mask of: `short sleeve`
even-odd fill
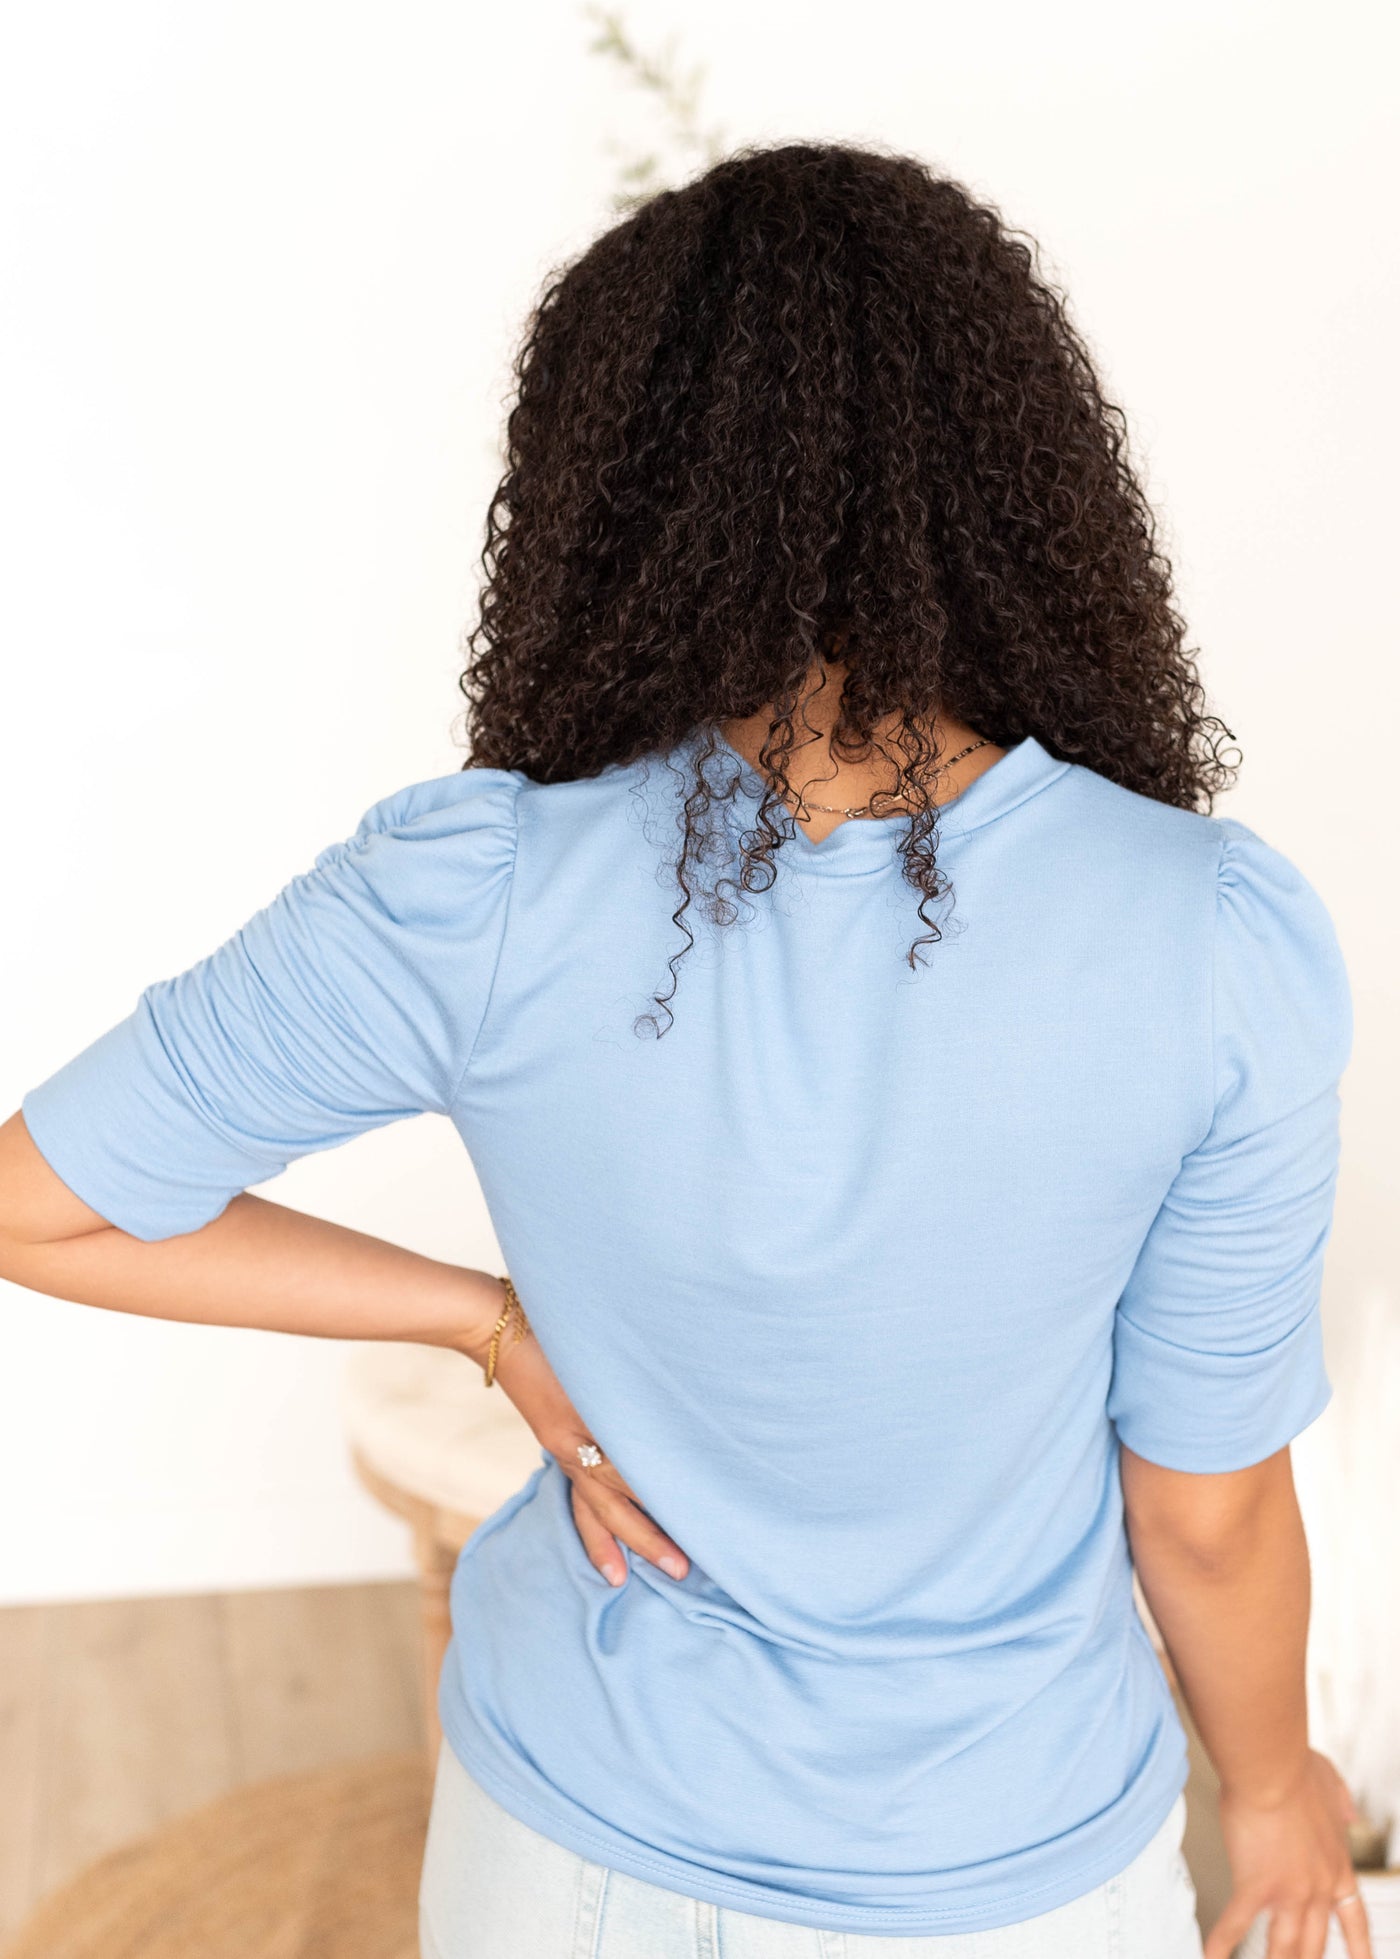
[[[112,1224],[147,1242],[195,1230],[219,1215],[234,1194],[277,1175],[291,1161],[402,1117],[450,1108],[484,1017],[504,932],[514,860],[517,773],[472,768],[403,789],[368,810],[353,836],[326,849],[224,944],[185,972],[147,987],[132,1012],[23,1097],[22,1115],[38,1149],[69,1188]]]
[[[1212,954],[1214,1109],[1209,1129],[1183,1161],[1146,1238],[1117,1308],[1109,1413],[1128,1448],[1163,1467],[1211,1474],[1247,1467],[1280,1450],[1323,1411],[1331,1395],[1322,1352],[1320,1297],[1324,1253],[1331,1229],[1339,1153],[1339,1083],[1352,1051],[1352,1009],[1347,975],[1330,916],[1301,872],[1240,822],[1222,819]]]

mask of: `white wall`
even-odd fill
[[[294,0],[31,9],[0,88],[5,305],[3,534],[14,561],[0,602],[7,675],[2,775],[9,952],[0,979],[0,1100],[6,1104],[130,1007],[141,985],[200,956],[391,787],[452,767],[457,634],[468,618],[506,357],[543,268],[606,222],[615,166],[604,144],[650,136],[649,106],[597,55],[582,11],[550,1],[518,11]],[[1359,1035],[1347,1092],[1347,1163],[1328,1289],[1340,1398],[1309,1442],[1321,1491],[1343,1441],[1372,1449],[1370,1543],[1389,1542],[1400,1464],[1372,1434],[1375,1369],[1355,1356],[1395,1325],[1395,920],[1393,605],[1382,567],[1393,535],[1395,246],[1381,124],[1386,72],[1379,5],[1301,9],[1221,0],[1147,10],[1091,1],[912,10],[891,0],[786,7],[646,0],[627,19],[648,48],[678,28],[682,56],[709,69],[704,109],[735,140],[805,134],[871,138],[914,149],[963,177],[1039,237],[1136,428],[1212,693],[1248,750],[1244,784],[1226,804],[1304,866],[1331,903],[1352,966]],[[341,1354],[316,1342],[120,1321],[8,1291],[0,1347],[0,1596],[12,1599],[272,1582],[403,1570],[400,1533],[354,1490],[344,1467],[335,1401]],[[445,1254],[490,1263],[495,1251],[473,1179],[446,1126],[429,1119],[295,1167],[277,1194]]]

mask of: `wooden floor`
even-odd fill
[[[106,1850],[242,1783],[416,1745],[421,1741],[417,1589],[411,1582],[0,1609],[0,1942],[7,1938],[37,1900]]]

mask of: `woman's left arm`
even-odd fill
[[[1136,1572],[1188,1706],[1220,1782],[1220,1815],[1235,1888],[1205,1945],[1206,1959],[1227,1959],[1259,1913],[1269,1913],[1268,1959],[1321,1959],[1334,1911],[1351,1959],[1368,1959],[1371,1949],[1364,1906],[1358,1896],[1345,1830],[1356,1808],[1335,1766],[1309,1745],[1304,1665],[1311,1594],[1308,1553],[1287,1447],[1249,1468],[1222,1474],[1195,1474],[1162,1468],[1123,1447],[1121,1462],[1126,1521]]]
[[[242,1192],[200,1229],[148,1243],[112,1225],[75,1194],[47,1163],[18,1111],[0,1126],[0,1276],[33,1291],[88,1305],[156,1318],[355,1340],[398,1340],[452,1348],[484,1367],[493,1328],[505,1301],[502,1282],[486,1272],[446,1264],[375,1237]],[[672,1557],[683,1576],[685,1555],[655,1524],[614,1469],[583,1471],[574,1451],[589,1435],[535,1339],[503,1343],[496,1381],[572,1482],[575,1521],[591,1561],[616,1584],[627,1575],[614,1539],[656,1563]]]

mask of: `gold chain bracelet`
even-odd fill
[[[484,1377],[486,1388],[494,1385],[502,1334],[513,1313],[518,1315],[519,1324],[509,1345],[513,1345],[533,1332],[512,1280],[503,1274],[501,1282],[505,1291],[505,1305],[495,1324],[488,1351]]]

